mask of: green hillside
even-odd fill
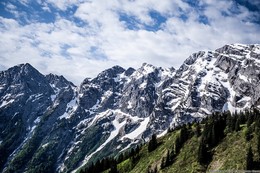
[[[97,163],[80,171],[81,172],[116,172],[121,173],[125,172],[136,173],[150,173],[159,172],[163,173],[200,172],[211,172],[223,170],[227,171],[236,170],[260,170],[260,114],[256,109],[254,111],[242,113],[231,116],[230,113],[221,114],[217,115],[217,114],[203,120],[199,123],[188,124],[173,130],[171,130],[163,137],[150,142],[134,150],[133,149],[114,158],[109,158],[107,165],[103,165],[104,161],[99,162],[98,169],[94,167]]]

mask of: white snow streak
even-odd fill
[[[81,166],[86,164],[91,157],[99,151],[103,149],[109,142],[117,136],[121,128],[125,125],[126,121],[124,121],[120,123],[118,121],[116,117],[112,122],[113,125],[115,129],[111,132],[109,138],[98,148],[92,153],[86,157],[85,158],[83,162],[80,167],[79,166],[76,170],[72,171],[74,173],[81,168]]]
[[[166,130],[165,130],[161,133],[158,135],[156,136],[159,138],[167,134],[168,130],[167,128]]]
[[[239,78],[246,82],[248,82],[248,78],[245,76],[241,74],[239,74]]]
[[[148,117],[146,118],[143,119],[143,120],[137,129],[136,129],[130,133],[125,135],[126,136],[122,137],[123,139],[126,138],[132,139],[132,140],[137,138],[145,131],[150,120],[150,118]]]
[[[69,119],[74,111],[77,109],[78,105],[78,100],[76,96],[75,98],[70,101],[67,105],[67,107],[65,113],[59,117],[57,118],[59,119],[66,118],[64,119]]]
[[[0,108],[3,107],[7,106],[7,105],[12,103],[16,100],[12,99],[8,101],[6,101],[4,100],[0,106]]]
[[[132,109],[133,108],[132,103],[131,101],[128,101],[127,109]]]

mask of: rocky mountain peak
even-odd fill
[[[35,68],[28,63],[24,64],[22,64],[12,67],[5,71],[3,71],[2,70],[1,75],[19,75],[17,74],[22,75],[33,75],[34,72],[36,76],[37,75],[40,74]]]
[[[115,77],[119,74],[123,73],[125,70],[125,69],[119,66],[112,66],[114,67],[105,70],[98,75],[97,78],[100,79],[114,78]]]
[[[125,72],[125,75],[128,76],[132,75],[136,70],[133,68],[132,67],[128,68]]]
[[[28,63],[24,64],[22,64],[12,67],[7,70],[0,73],[0,84],[5,86],[7,87],[5,91],[5,92],[16,93],[32,93],[47,92],[51,92],[51,89],[44,75],[43,75],[37,70]]]
[[[154,66],[150,64],[145,63],[144,62],[139,70],[140,71],[141,71],[145,74],[150,74],[148,73],[154,72],[154,71],[157,67]]]
[[[45,76],[50,85],[53,87],[59,88],[59,89],[71,86],[72,87],[77,87],[71,82],[70,82],[61,75],[61,76],[50,73],[51,74],[49,74]]]

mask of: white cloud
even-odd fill
[[[38,3],[46,4],[44,3],[48,3],[52,5],[60,10],[64,11],[68,9],[67,8],[72,6],[75,5],[79,4],[82,1],[80,0],[50,0],[42,1],[44,0],[39,0],[40,2]]]
[[[75,13],[65,17],[59,14],[53,23],[48,23],[32,22],[26,25],[20,25],[17,20],[0,17],[0,32],[1,36],[0,43],[0,70],[21,63],[29,62],[43,73],[46,74],[50,72],[63,75],[77,84],[83,81],[84,77],[93,77],[103,70],[114,65],[120,65],[126,68],[131,67],[138,68],[144,62],[150,63],[157,66],[170,67],[172,66],[177,67],[192,53],[200,50],[209,49],[216,49],[226,44],[238,42],[241,43],[255,43],[259,42],[259,24],[251,23],[256,15],[244,7],[240,6],[234,7],[234,2],[208,0],[200,1],[200,5],[203,9],[195,9],[188,4],[180,0],[175,1],[165,0],[160,2],[155,0],[130,1],[116,0],[107,1],[103,0],[99,0],[83,2],[74,0],[64,1],[48,0],[47,2],[39,1],[43,8],[50,12],[50,5],[64,11],[73,6],[77,6]],[[144,24],[148,25],[152,25],[156,22],[149,14],[150,11],[156,11],[167,18],[166,22],[153,31],[145,30]],[[126,21],[120,21],[120,15],[121,13],[135,18],[140,29],[134,30],[127,28]],[[208,24],[199,23],[199,19],[202,14],[210,23]],[[80,24],[74,21],[75,18],[87,24]],[[186,15],[186,20],[180,18],[181,15]],[[232,10],[236,10],[236,14],[232,14]]]
[[[5,10],[12,14],[17,18],[18,18],[20,14],[19,13],[17,10],[17,7],[11,3],[10,2],[6,2],[8,3],[5,3]]]
[[[16,10],[17,9],[16,6],[15,6],[11,3],[7,3],[6,6],[7,10]]]
[[[27,6],[29,2],[27,1],[29,0],[19,0],[19,1],[22,5]]]

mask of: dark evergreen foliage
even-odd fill
[[[237,118],[235,126],[235,131],[237,131],[237,133],[240,129],[240,125],[241,121],[240,118]]]
[[[232,116],[230,112],[227,112],[226,115],[226,123],[227,127],[226,127],[228,132],[231,132],[235,130],[235,124],[236,122],[234,116]]]
[[[184,125],[180,127],[180,135],[176,138],[175,143],[175,153],[178,154],[181,148],[185,142],[189,139],[190,135],[189,131],[186,127],[186,125]]]
[[[153,134],[151,139],[148,144],[148,151],[151,152],[157,148],[158,142],[157,144],[157,139],[156,134]]]
[[[180,141],[181,145],[183,145],[189,137],[189,133],[187,128],[186,125],[183,125],[180,131]]]
[[[201,134],[201,127],[199,123],[196,123],[195,132],[195,134],[198,138]]]
[[[253,117],[254,119],[253,115],[248,115],[247,126],[247,127],[251,127],[250,126],[253,122]]]
[[[160,169],[164,169],[166,167],[170,166],[174,161],[175,157],[174,150],[171,151],[171,153],[168,149],[167,152],[167,153],[166,157],[163,157],[161,163],[160,167],[162,168]]]
[[[252,127],[248,127],[245,132],[245,139],[248,141],[250,141],[252,138],[253,137],[252,132]]]
[[[216,145],[218,141],[217,140],[215,129],[216,129],[215,124],[214,125],[213,123],[212,128],[210,131],[210,144],[209,142],[210,146],[215,146]]]
[[[170,154],[169,150],[167,150],[167,154],[165,163],[165,167],[169,166],[171,162]]]
[[[252,170],[253,168],[254,163],[253,160],[253,154],[251,146],[250,146],[247,153],[246,168],[248,170]]]
[[[178,136],[175,141],[175,153],[179,153],[179,152],[181,148],[180,138]]]
[[[24,124],[22,120],[23,119],[17,118],[20,116],[14,116],[14,118],[8,124],[6,128],[4,129],[3,130],[0,126],[1,133],[0,137],[1,136],[3,143],[1,143],[0,148],[0,173],[3,168],[9,156],[15,149],[19,144],[19,142],[23,140],[21,136],[21,132],[22,133],[25,131]],[[4,116],[0,116],[0,121],[5,122],[7,122],[7,119],[3,117],[6,117]],[[18,123],[15,125],[17,126],[13,126],[14,122]]]
[[[198,157],[198,162],[201,164],[206,164],[209,158],[209,153],[208,155],[206,144],[205,144],[203,139],[202,139],[199,146]]]
[[[97,173],[102,172],[109,169],[109,172],[112,173],[117,173],[117,164],[120,163],[125,160],[130,158],[131,163],[133,167],[139,161],[140,157],[139,153],[140,151],[140,147],[139,145],[134,148],[131,148],[129,151],[122,153],[117,157],[108,157],[101,160],[102,161],[98,160],[94,163],[91,163],[87,168],[83,169],[80,170],[80,173]]]
[[[118,173],[117,166],[117,165],[116,161],[112,159],[111,163],[110,164],[110,169],[109,173]]]

